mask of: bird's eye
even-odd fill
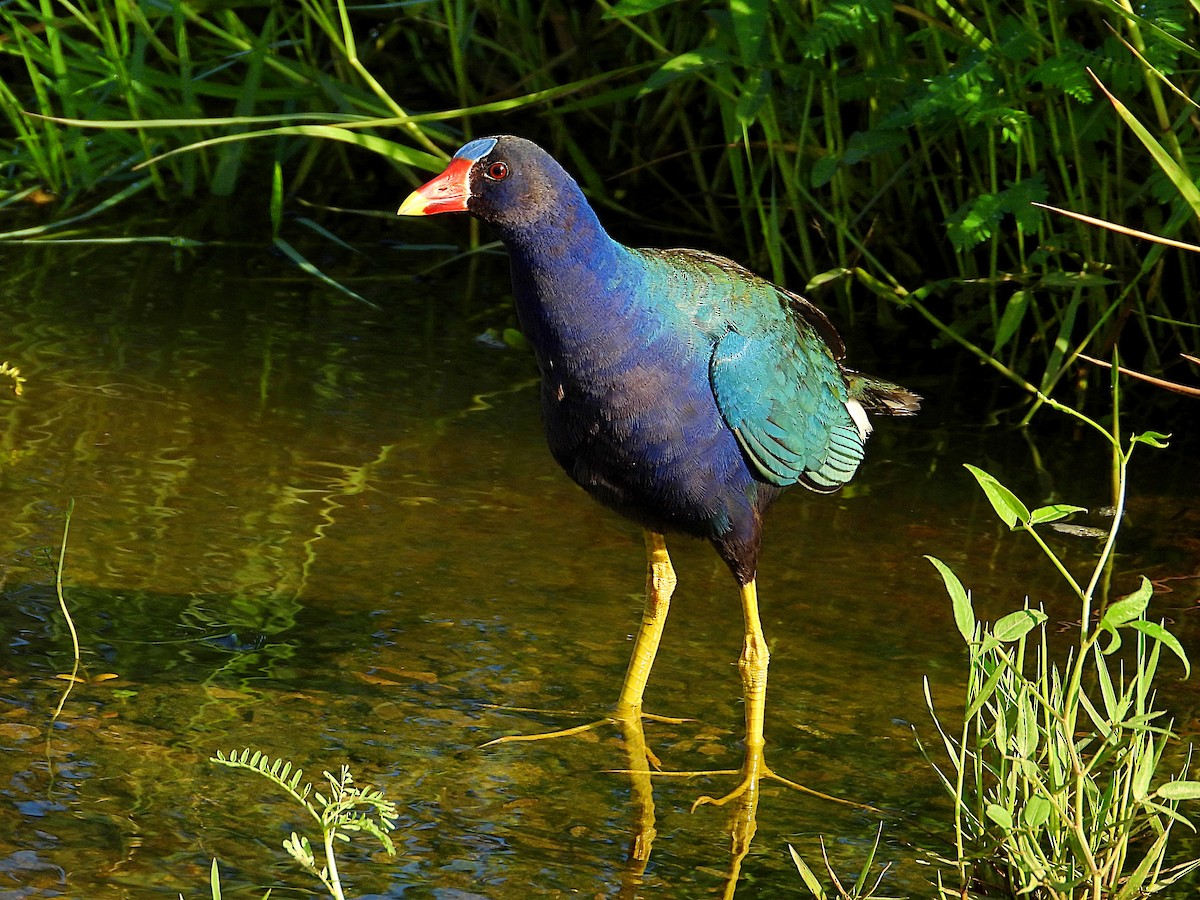
[[[505,162],[498,161],[490,164],[485,171],[485,176],[491,180],[496,181],[500,181],[506,178],[509,173],[509,168]]]

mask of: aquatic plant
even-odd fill
[[[1178,772],[1164,775],[1168,750],[1179,743],[1169,720],[1156,703],[1154,687],[1164,647],[1190,672],[1187,654],[1164,624],[1146,617],[1153,587],[1144,576],[1132,594],[1107,601],[1114,550],[1125,510],[1128,462],[1137,446],[1165,447],[1168,436],[1149,431],[1121,441],[1118,373],[1114,366],[1112,430],[1047,397],[1041,399],[1102,435],[1111,446],[1115,512],[1101,551],[1087,579],[1078,579],[1039,531],[1083,509],[1062,503],[1031,509],[989,473],[968,465],[999,518],[1012,530],[1028,534],[1057,571],[1080,607],[1078,644],[1064,660],[1055,660],[1048,637],[1046,612],[1028,604],[990,624],[977,620],[970,593],[949,566],[931,556],[952,601],[955,622],[968,650],[968,680],[960,726],[938,714],[926,680],[926,699],[946,756],[935,768],[954,805],[955,866],[960,884],[942,889],[945,896],[967,896],[967,890],[1065,900],[1085,897],[1124,900],[1159,892],[1200,867],[1200,858],[1168,866],[1169,841],[1175,825],[1196,830],[1179,808],[1182,801],[1200,799],[1200,781],[1189,779],[1187,761]],[[1133,647],[1123,658],[1116,655],[1131,637]]]
[[[395,855],[395,847],[388,833],[394,829],[397,816],[395,804],[376,788],[357,788],[347,765],[343,765],[337,774],[325,772],[328,796],[314,789],[311,783],[302,784],[303,771],[282,758],[273,760],[262,752],[248,748],[226,754],[219,750],[210,761],[232,768],[250,771],[272,782],[312,817],[320,828],[324,862],[319,864],[308,837],[294,832],[282,842],[284,849],[303,869],[316,877],[336,900],[345,900],[336,858],[336,841],[348,842],[354,834],[365,833],[375,838],[389,855]]]

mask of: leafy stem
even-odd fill
[[[356,787],[348,766],[343,765],[336,775],[327,771],[323,773],[329,796],[313,789],[311,782],[302,784],[303,772],[289,761],[271,758],[260,751],[246,749],[225,754],[219,750],[210,761],[230,767],[250,771],[272,782],[309,813],[321,828],[325,864],[319,866],[308,837],[294,832],[282,843],[288,854],[307,871],[317,877],[336,900],[345,900],[336,858],[335,841],[349,841],[352,833],[365,832],[375,838],[389,855],[395,855],[395,846],[388,833],[394,829],[397,816],[395,804],[387,799],[379,789]]]
[[[1071,415],[1102,435],[1112,450],[1114,516],[1089,578],[1078,580],[1038,529],[1084,509],[1061,503],[1031,509],[991,474],[967,465],[999,518],[1010,530],[1027,532],[1070,588],[1080,607],[1079,644],[1060,668],[1050,661],[1045,612],[1028,605],[990,624],[976,620],[971,595],[948,566],[930,556],[950,596],[955,623],[967,646],[970,665],[961,737],[953,741],[939,722],[938,730],[954,773],[938,773],[954,801],[957,862],[964,896],[975,874],[988,869],[1016,896],[1031,893],[1057,900],[1081,897],[1127,900],[1159,891],[1200,866],[1200,859],[1166,866],[1167,837],[1174,823],[1193,826],[1178,810],[1180,801],[1200,798],[1200,781],[1187,779],[1187,768],[1152,787],[1166,745],[1175,738],[1170,725],[1155,722],[1164,714],[1153,708],[1154,680],[1162,647],[1172,651],[1190,674],[1190,665],[1181,643],[1160,623],[1145,618],[1154,588],[1144,576],[1134,592],[1102,605],[1096,618],[1092,614],[1105,578],[1111,577],[1116,540],[1126,505],[1129,463],[1139,443],[1164,448],[1168,436],[1151,431],[1121,440],[1120,391],[1114,374],[1111,430],[1046,396],[1046,403]],[[1033,628],[1041,629],[1036,665],[1027,673],[1026,643]],[[1112,661],[1124,635],[1137,635],[1128,661]],[[1148,849],[1138,841],[1148,835],[1155,837]],[[933,703],[926,681],[926,699],[932,713]]]

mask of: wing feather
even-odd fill
[[[839,365],[816,329],[799,327],[792,315],[785,314],[781,319],[746,334],[732,329],[716,342],[710,362],[710,380],[720,412],[759,475],[772,484],[783,485],[802,483],[816,491],[834,491],[851,479],[863,458],[865,435],[851,410],[849,394]]]

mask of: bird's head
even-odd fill
[[[467,212],[484,221],[504,227],[515,228],[541,220],[561,204],[568,187],[578,191],[573,180],[549,154],[530,141],[510,135],[499,135],[470,141],[457,151],[444,171],[411,193],[399,208],[398,215],[416,216],[452,212]]]

